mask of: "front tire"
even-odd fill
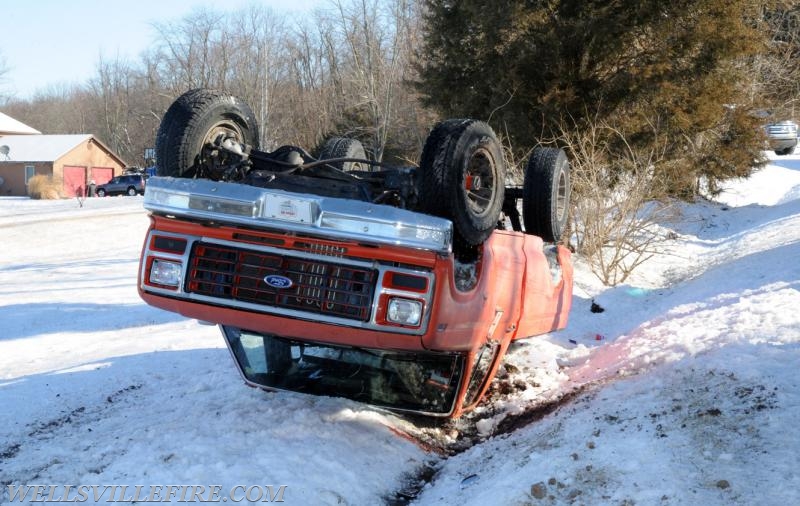
[[[562,149],[547,147],[539,147],[534,150],[526,167],[523,188],[523,219],[526,231],[528,233],[540,236],[545,242],[558,242],[566,231],[569,214],[569,203],[571,190],[569,164],[565,153]]]
[[[420,165],[420,211],[453,220],[456,236],[453,241],[457,244],[463,241],[473,246],[483,243],[497,226],[504,198],[506,169],[500,144],[490,126],[484,122],[468,119],[451,119],[437,124],[429,135],[423,150]]]
[[[182,177],[211,177],[212,156],[223,156],[217,150],[209,149],[209,145],[220,135],[232,136],[236,142],[258,148],[258,129],[254,114],[248,105],[234,96],[219,91],[200,88],[188,91],[182,95],[169,107],[161,122],[156,139],[157,174],[161,176]]]
[[[105,197],[107,194],[105,190],[103,189],[98,189],[96,193],[98,197]]]

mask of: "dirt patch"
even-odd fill
[[[86,407],[81,406],[58,418],[42,423],[34,425],[32,431],[28,433],[28,436],[34,437],[46,435],[65,425],[71,424],[86,411]]]
[[[119,390],[111,395],[107,396],[106,401],[108,403],[113,403],[118,401],[120,397],[124,396],[126,394],[139,389],[142,388],[142,384],[137,384],[135,385],[131,385]]]
[[[385,498],[386,504],[393,506],[403,506],[413,502],[426,485],[434,480],[443,462],[448,458],[463,452],[491,437],[508,434],[539,421],[573,400],[586,391],[586,386],[568,393],[557,399],[542,403],[533,404],[521,413],[507,416],[501,420],[489,436],[480,435],[476,423],[495,414],[490,410],[478,416],[469,414],[457,420],[444,420],[419,417],[405,417],[415,425],[408,431],[402,431],[402,437],[414,439],[417,445],[432,454],[438,455],[442,459],[422,465],[416,472],[405,479],[403,487]],[[510,381],[507,386],[502,384],[492,387],[504,395],[510,394],[516,387]]]
[[[426,463],[418,468],[414,474],[407,477],[404,484],[400,489],[384,499],[387,506],[405,506],[415,500],[425,486],[432,481],[438,472],[438,467],[431,463]]]
[[[15,457],[19,451],[21,445],[16,443],[9,446],[3,450],[0,454],[0,460],[10,459]]]

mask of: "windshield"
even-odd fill
[[[343,347],[287,340],[223,326],[223,333],[243,375],[249,382],[265,387],[313,394],[346,397],[357,401],[398,410],[445,415],[452,412],[463,372],[463,354],[425,353]]]

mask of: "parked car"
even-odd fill
[[[97,196],[102,197],[109,195],[114,195],[125,194],[130,196],[134,196],[138,194],[144,194],[145,186],[146,185],[145,178],[142,174],[129,174],[114,177],[106,183],[97,185],[95,192]]]
[[[166,112],[157,135],[158,175],[150,178],[143,203],[152,218],[140,260],[138,291],[147,304],[218,325],[245,383],[266,389],[345,397],[392,410],[452,418],[479,404],[512,341],[565,328],[571,307],[573,271],[570,250],[558,242],[566,226],[570,189],[568,161],[562,149],[537,148],[527,163],[523,186],[506,186],[502,147],[488,124],[470,119],[445,120],[431,129],[418,167],[392,167],[367,159],[360,141],[342,137],[330,139],[316,158],[297,146],[282,146],[271,152],[258,150],[258,130],[251,109],[239,99],[220,92],[202,89],[185,92]]]
[[[770,148],[778,155],[787,155],[793,153],[798,142],[798,125],[794,121],[788,120],[770,124],[765,127],[768,141]]]

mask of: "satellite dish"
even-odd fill
[[[1,146],[0,147],[0,154],[5,155],[7,158],[8,156],[10,151],[10,147],[7,145],[3,145]]]

